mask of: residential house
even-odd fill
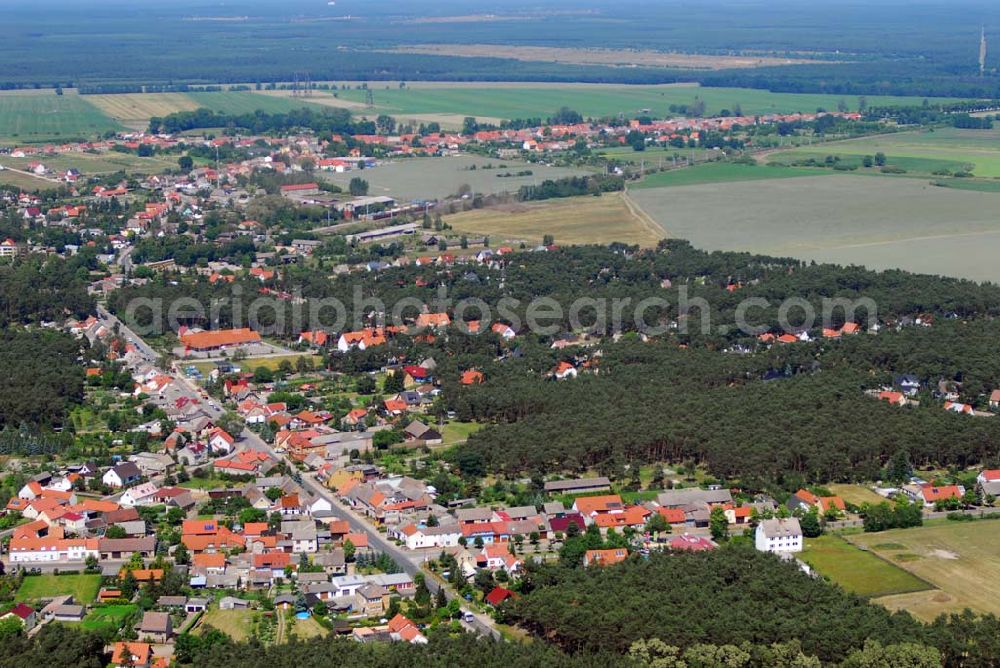
[[[37,619],[36,611],[31,607],[23,603],[18,603],[7,612],[0,616],[0,621],[11,619],[17,620],[23,627],[26,632],[31,630],[35,626]]]
[[[758,551],[777,553],[786,553],[801,552],[803,548],[803,535],[798,518],[787,518],[766,519],[760,522],[755,531],[755,546]]]
[[[115,668],[150,668],[152,659],[152,649],[150,643],[140,642],[116,642],[113,647],[111,665]]]
[[[583,565],[587,567],[592,565],[603,566],[611,565],[619,563],[625,560],[629,554],[628,550],[624,548],[614,548],[610,549],[594,549],[586,551],[583,560]]]
[[[122,488],[137,482],[141,479],[142,474],[138,466],[133,462],[123,462],[108,470],[102,477],[102,482],[106,485],[113,488]]]
[[[136,629],[139,639],[142,641],[161,644],[169,642],[173,634],[173,630],[169,612],[160,612],[148,611],[143,614],[141,622]]]

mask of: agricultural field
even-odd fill
[[[249,610],[241,610],[235,609],[231,610],[211,609],[204,614],[198,624],[197,633],[203,633],[206,627],[210,626],[226,634],[236,642],[244,642],[250,635],[253,612]]]
[[[441,199],[457,193],[462,185],[468,185],[476,194],[516,193],[521,186],[538,184],[545,180],[588,174],[585,170],[550,166],[514,161],[509,161],[466,155],[467,156],[405,159],[381,165],[374,169],[336,174],[319,172],[317,176],[346,190],[351,179],[357,176],[369,182],[369,195],[388,195],[402,201],[418,199]],[[530,170],[530,175],[505,177],[500,175],[516,173]]]
[[[978,177],[1000,177],[1000,127],[989,130],[975,130],[950,128],[906,132],[833,142],[823,146],[804,146],[771,155],[769,160],[786,162],[795,159],[831,155],[859,158],[864,155],[874,155],[877,151],[886,154],[889,163],[911,171],[929,172],[943,168],[953,171],[964,165],[971,165],[971,171]]]
[[[814,175],[821,172],[817,169],[787,167],[778,165],[767,166],[740,164],[729,162],[714,162],[690,167],[653,173],[631,188],[640,189],[747,181],[788,178]]]
[[[115,631],[120,628],[124,620],[136,610],[138,606],[131,604],[124,604],[120,605],[109,605],[91,608],[81,623],[81,628],[90,631]]]
[[[132,129],[143,130],[148,126],[149,119],[154,116],[165,116],[175,112],[196,110],[199,106],[195,100],[183,93],[132,93],[128,94],[114,94],[88,95],[83,98],[121,124]]]
[[[1000,250],[1000,223],[994,214],[999,204],[997,194],[938,187],[921,178],[828,174],[811,176],[630,190],[630,197],[671,236],[690,240],[695,246],[711,250],[740,250],[844,264],[862,264],[875,269],[896,268],[982,280],[1000,280],[1000,270],[992,259]]]
[[[642,151],[636,151],[630,146],[615,147],[594,149],[594,153],[602,157],[624,163],[637,164],[643,163],[648,167],[660,168],[674,166],[676,157],[676,165],[683,165],[685,160],[689,159],[695,163],[703,162],[718,155],[718,151],[707,149],[699,149],[651,146],[647,147]]]
[[[800,557],[815,570],[848,591],[872,598],[890,595],[903,594],[930,589],[931,585],[900,567],[868,551],[861,550],[837,535],[826,535],[806,540],[806,545]]]
[[[0,94],[0,143],[11,144],[53,141],[67,141],[77,138],[92,138],[107,131],[122,129],[120,125],[83,97],[73,94],[58,96],[52,90],[29,94]]]
[[[893,596],[877,601],[895,609],[904,608],[923,619],[930,620],[942,613],[959,611],[967,607],[978,613],[1000,613],[1000,561],[997,557],[996,546],[1000,540],[1000,522],[992,520],[980,520],[971,522],[948,522],[937,525],[847,536],[850,542],[869,550],[933,585],[936,589],[920,593]]]
[[[96,598],[100,585],[101,575],[78,574],[66,575],[50,575],[29,576],[24,579],[14,598],[18,601],[26,601],[65,595],[72,595],[75,601],[80,604],[88,604]]]
[[[164,169],[177,167],[177,156],[156,157],[140,157],[132,153],[122,153],[113,151],[98,153],[66,153],[49,156],[34,156],[30,158],[12,158],[8,156],[0,156],[0,164],[17,169],[26,170],[29,163],[40,162],[53,171],[63,172],[70,168],[78,169],[83,175],[94,175],[124,171],[130,174],[137,173],[150,174],[161,173]]]
[[[450,83],[410,82],[401,90],[395,82],[371,86],[377,113],[385,113],[406,119],[408,115],[445,113],[478,117],[524,118],[547,117],[565,105],[587,116],[635,115],[644,111],[662,117],[670,116],[669,105],[693,104],[698,99],[704,101],[708,115],[739,106],[744,114],[815,112],[818,108],[835,109],[841,100],[851,108],[857,108],[857,97],[819,94],[774,93],[762,90],[735,88],[703,88],[696,85],[618,85],[610,84]],[[869,106],[888,104],[921,104],[924,98],[883,96],[867,96]],[[350,89],[337,92],[341,99],[361,103],[365,101],[365,90]]]
[[[27,191],[45,190],[56,188],[60,185],[47,179],[40,178],[30,175],[5,169],[0,172],[0,185],[9,186]]]
[[[241,91],[227,92],[194,92],[186,93],[187,97],[193,101],[197,108],[206,108],[220,113],[233,114],[243,114],[252,113],[259,110],[268,113],[282,113],[305,107],[310,107],[316,109],[320,107],[302,99],[297,99],[259,94],[254,92]]]
[[[662,233],[653,223],[633,208],[630,202],[620,192],[596,197],[579,197],[528,203],[516,203],[501,207],[468,211],[445,217],[445,221],[457,231],[475,235],[489,235],[495,244],[500,240],[524,241],[530,244],[541,242],[544,235],[551,234],[557,243],[585,244],[590,243],[606,244],[615,241],[652,247],[662,238]]]

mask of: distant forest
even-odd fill
[[[314,81],[476,80],[561,81],[632,83],[699,82],[707,86],[742,86],[776,91],[1000,98],[997,49],[989,51],[986,77],[978,76],[979,25],[1000,26],[998,5],[980,0],[921,5],[921,12],[894,0],[875,5],[854,0],[830,9],[807,3],[778,2],[751,6],[726,0],[680,5],[629,0],[613,5],[594,0],[562,5],[546,3],[546,11],[525,2],[506,3],[502,20],[480,20],[474,15],[498,11],[491,5],[479,10],[475,3],[417,1],[401,6],[388,0],[330,5],[303,0],[275,3],[253,0],[226,8],[198,0],[177,4],[129,5],[126,12],[113,3],[95,6],[59,0],[43,5],[16,0],[5,11],[6,38],[0,46],[0,87],[51,85],[224,83],[286,81],[307,74]],[[720,71],[588,66],[519,61],[504,58],[503,44],[569,47],[637,48],[725,55],[812,56],[818,63]],[[468,58],[389,53],[398,44],[497,43],[496,58]]]

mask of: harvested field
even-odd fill
[[[150,118],[156,116],[162,117],[175,112],[197,110],[198,104],[184,93],[134,93],[128,94],[88,95],[83,97],[121,124],[134,129],[146,129]]]
[[[465,156],[403,159],[360,172],[354,171],[341,174],[319,173],[319,177],[346,190],[351,179],[359,176],[370,183],[370,195],[387,195],[403,201],[418,199],[441,199],[457,193],[462,185],[468,185],[475,194],[516,193],[521,186],[538,184],[545,180],[590,173],[581,169],[555,167],[469,155]],[[515,176],[518,172],[531,171],[531,175]]]
[[[630,196],[672,236],[690,240],[696,246],[713,250],[740,250],[846,264],[862,264],[877,269],[896,268],[985,280],[1000,280],[1000,269],[992,259],[1000,249],[1000,222],[995,215],[997,194],[936,187],[921,179],[841,174],[820,176],[719,183],[634,190]]]
[[[980,613],[1000,613],[1000,560],[997,556],[996,546],[1000,538],[1000,520],[979,520],[971,522],[951,522],[930,526],[893,530],[872,534],[850,535],[848,540],[898,564],[902,568],[937,587],[937,591],[903,597],[893,596],[879,601],[890,607],[907,609],[917,616],[928,620],[943,612],[958,611],[966,607]]]
[[[445,221],[453,226],[455,230],[473,235],[489,235],[495,244],[500,239],[539,243],[546,234],[553,235],[557,243],[585,244],[590,243],[606,244],[615,241],[652,247],[663,235],[630,209],[622,194],[614,193],[596,197],[578,197],[535,203],[521,203],[499,208],[475,210],[445,217]]]
[[[822,62],[827,63],[833,62],[751,55],[711,55],[631,49],[579,48],[505,45],[499,53],[496,45],[484,44],[422,44],[411,46],[402,46],[388,51],[397,53],[482,58],[500,57],[524,61],[537,61],[579,65],[710,70],[760,67]]]

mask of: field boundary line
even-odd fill
[[[665,227],[657,222],[639,205],[631,198],[626,184],[625,188],[622,192],[622,199],[631,214],[644,228],[655,236],[661,238],[668,238],[671,236]]]

